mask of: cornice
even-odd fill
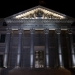
[[[50,23],[48,24],[53,23],[73,23],[75,21],[68,19],[8,19],[6,20],[7,24],[10,23],[23,23],[30,24],[34,24],[38,23],[39,24],[40,23],[41,24],[45,23],[43,24],[47,24]]]

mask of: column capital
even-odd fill
[[[33,29],[30,29],[30,33],[33,34],[34,34],[35,29],[31,28]]]
[[[69,35],[70,34],[72,34],[72,28],[68,28]]]
[[[22,34],[23,30],[24,29],[18,29],[19,34]]]
[[[56,33],[59,34],[61,33],[61,29],[59,28],[60,29],[56,29]]]
[[[44,33],[47,34],[49,33],[49,29],[45,28],[47,29],[44,29]]]
[[[11,33],[11,29],[9,28],[5,29],[7,30],[7,34],[10,34]]]

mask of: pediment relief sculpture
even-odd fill
[[[16,16],[15,18],[18,19],[64,19],[65,17],[50,11],[40,8],[35,8],[37,9],[34,9],[30,11]]]

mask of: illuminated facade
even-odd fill
[[[15,14],[11,16],[4,18],[5,23],[3,24],[6,25],[7,23],[7,26],[0,27],[1,30],[0,31],[1,34],[6,34],[5,41],[4,43],[4,39],[0,44],[0,58],[1,58],[3,62],[1,62],[2,66],[6,68],[11,67],[22,67],[41,68],[58,67],[75,67],[75,53],[73,39],[73,32],[72,24],[73,24],[75,20],[72,18],[65,15],[49,9],[41,6],[37,6],[32,8],[21,12],[17,14]],[[1,37],[0,39],[2,40]]]

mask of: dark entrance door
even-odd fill
[[[0,67],[3,67],[3,55],[0,55]]]

